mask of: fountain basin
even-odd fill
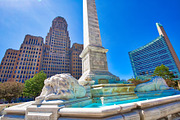
[[[147,100],[136,102],[123,104],[107,106],[98,108],[63,108],[58,111],[58,114],[62,117],[59,119],[63,119],[66,120],[67,118],[70,119],[76,118],[77,119],[83,119],[83,120],[88,118],[99,119],[105,118],[107,120],[111,119],[126,120],[132,119],[135,120],[153,120],[162,118],[180,112],[180,95],[173,95],[175,96],[170,96],[166,97],[153,99],[151,100]]]

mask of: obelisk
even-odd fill
[[[79,78],[79,83],[82,85],[92,84],[115,83],[119,81],[119,77],[117,77],[109,72],[108,70],[107,59],[106,54],[108,50],[103,47],[102,44],[98,20],[96,7],[95,0],[83,0],[83,22],[84,42],[84,48],[80,56],[82,59],[82,73],[83,73],[80,79]]]

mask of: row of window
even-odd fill
[[[32,65],[36,66],[36,63],[28,62],[17,62],[17,66],[18,64],[21,65],[31,65],[32,67]],[[37,65],[38,66],[39,66],[38,62]]]
[[[12,73],[12,71],[6,71],[2,70],[2,73]]]
[[[17,53],[12,53],[8,52],[8,55],[17,55]]]
[[[42,70],[49,70],[62,71],[69,71],[69,69],[65,69],[53,68],[42,68]]]
[[[1,61],[11,62],[15,62],[15,60],[8,59],[4,60],[4,59]]]
[[[2,61],[1,65],[14,65],[14,63],[3,63]]]
[[[35,70],[35,67],[27,67],[25,66],[25,67],[23,66],[21,67],[21,66],[19,66],[19,69],[23,70],[24,69],[26,70],[27,69],[27,70]],[[38,70],[40,68],[36,67],[36,70]],[[14,73],[16,73],[16,71]],[[16,66],[17,67],[17,66]],[[17,69],[17,68],[16,68]]]
[[[37,59],[31,59],[25,58],[21,58],[21,61],[35,61],[36,63]],[[37,58],[37,56],[34,57]],[[40,59],[40,56],[39,57]],[[19,59],[18,58],[18,60],[19,60]],[[38,61],[39,63],[39,60]]]
[[[7,56],[7,58],[16,58],[16,56]]]
[[[38,54],[38,52],[35,52],[35,51],[25,51],[25,50],[23,50],[23,53],[29,53],[29,54]],[[22,52],[22,50],[20,50],[20,53]],[[41,52],[39,52],[39,54],[41,54]],[[19,55],[20,55],[20,54]]]
[[[42,46],[43,45],[42,41],[40,44],[38,41],[38,40],[31,39],[33,40],[29,39],[29,41],[26,41],[26,44],[35,45]]]
[[[30,76],[20,75],[15,76],[14,74],[13,78],[21,78],[19,79],[23,78],[27,78],[25,79],[32,78],[34,77],[29,75]]]
[[[40,50],[41,52],[41,48],[39,49],[40,48],[35,48],[31,47],[33,48],[29,47],[24,47],[24,49],[31,50]]]
[[[24,74],[32,74],[30,73],[35,74],[35,72],[33,71],[17,71],[16,73],[16,71],[13,73]],[[36,71],[36,73],[37,73],[37,72]]]

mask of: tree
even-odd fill
[[[4,99],[8,101],[9,103],[13,100],[11,99],[17,98],[22,94],[24,86],[24,84],[17,82],[6,82],[4,83],[0,83],[0,99]]]
[[[42,71],[38,72],[40,73],[35,74],[35,75],[34,77],[30,79],[25,81],[25,87],[23,93],[24,95],[30,97],[34,97],[34,98],[40,95],[41,92],[44,85],[44,81],[47,77],[47,75]]]
[[[162,64],[161,66],[157,66],[155,69],[154,74],[153,72],[153,76],[159,76],[165,79],[171,79],[175,78],[174,74],[173,73],[169,71],[169,68]]]
[[[161,66],[157,66],[155,69],[155,70],[153,74],[153,76],[159,76],[163,78],[164,78],[164,79],[169,87],[174,87],[176,89],[178,87],[178,83],[176,82],[179,82],[172,79],[176,77],[174,76],[173,72],[169,71],[169,68],[162,64]]]

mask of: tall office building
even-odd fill
[[[81,44],[74,43],[71,48],[70,53],[70,71],[71,75],[77,79],[79,79],[81,77],[82,73],[82,60],[79,56],[81,53],[83,49],[83,45]]]
[[[26,35],[24,41],[21,46],[20,48],[20,52],[18,58],[18,60],[16,64],[15,71],[14,70],[15,75],[13,75],[13,78],[17,79],[15,80],[24,83],[24,81],[33,77],[36,73],[40,72],[41,68],[42,55],[43,45],[43,39],[42,37],[38,37],[29,35]]]
[[[167,35],[162,25],[158,23],[156,23],[157,28],[160,36],[151,42],[146,45],[139,48],[130,52],[129,53],[131,63],[135,78],[137,78],[135,77],[141,78],[145,77],[149,75],[152,75],[156,67],[161,65],[162,64],[170,68],[168,69],[173,72],[175,75],[177,80],[178,79],[180,78],[180,64],[179,60]]]
[[[49,31],[49,32],[46,37],[45,43],[43,60],[42,69],[47,75],[49,77],[56,74],[67,73],[71,72],[70,71],[70,54],[69,56],[70,48],[70,42],[69,33],[67,29],[68,26],[66,21],[64,18],[60,17],[56,17],[52,22],[52,26]]]
[[[12,81],[16,81],[24,83],[25,81],[26,80],[33,77],[36,73],[40,72],[41,68],[42,55],[43,45],[43,38],[29,35],[26,35],[24,40],[22,44],[21,45],[20,50],[16,50],[8,49],[1,63],[0,72],[1,76],[0,77],[0,82]]]

